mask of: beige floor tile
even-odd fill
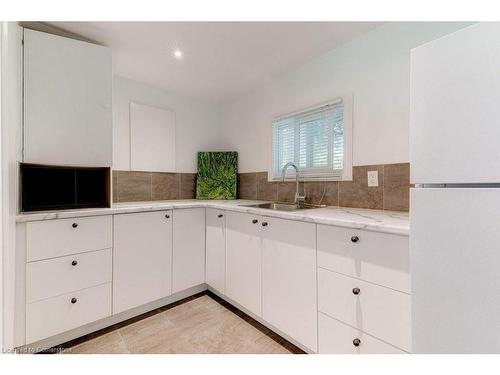
[[[117,330],[71,348],[70,353],[142,353],[147,354],[166,353],[179,353],[192,354],[213,353],[258,354],[262,353],[273,354],[290,354],[288,350],[265,334],[229,310],[207,295],[197,298],[121,328]]]
[[[66,350],[65,351],[66,354],[86,354],[90,353],[95,354],[125,354],[129,352],[125,344],[125,342],[118,331],[113,331],[73,347]]]

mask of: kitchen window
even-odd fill
[[[272,180],[281,180],[281,172],[284,165],[288,162],[293,162],[298,166],[301,178],[307,180],[350,180],[352,176],[352,160],[351,156],[352,142],[352,97],[343,97],[327,103],[305,110],[282,116],[276,119],[273,124],[273,147]],[[294,178],[294,169],[288,169],[286,178]]]

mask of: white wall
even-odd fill
[[[20,160],[20,134],[22,115],[22,32],[20,27],[14,22],[4,22],[0,24],[2,29],[1,36],[1,94],[1,177],[2,209],[1,214],[2,234],[1,242],[2,252],[2,267],[0,274],[3,283],[2,308],[2,335],[0,344],[6,351],[14,348],[14,328],[16,321],[14,310],[17,296],[15,292],[16,264],[19,260],[20,254],[16,253],[15,241],[16,237],[15,226],[15,217],[17,213],[18,169],[18,160]]]
[[[327,101],[347,93],[354,93],[353,140],[353,165],[359,165],[409,162],[409,91],[410,49],[416,46],[466,26],[469,23],[391,23],[382,26],[278,78],[268,85],[228,104],[223,109],[223,138],[228,149],[239,151],[239,172],[267,171],[271,155],[271,125],[274,117]]]
[[[118,170],[130,170],[129,125],[129,105],[130,101],[173,110],[176,118],[176,172],[196,172],[196,157],[198,151],[209,150],[217,150],[220,143],[221,129],[219,108],[211,104],[195,99],[167,92],[145,84],[121,77],[115,76],[113,82],[113,169]]]

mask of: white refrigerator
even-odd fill
[[[412,317],[413,353],[500,353],[500,23],[478,23],[416,48],[411,52],[410,141],[411,181],[416,186],[411,191],[410,220],[410,240],[412,287]]]

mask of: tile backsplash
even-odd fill
[[[158,200],[193,199],[196,197],[196,173],[174,173],[152,172],[122,171],[113,171],[113,202],[147,201]]]
[[[305,193],[307,203],[349,207],[405,211],[409,211],[409,174],[410,168],[409,163],[360,166],[353,166],[353,181],[324,181],[300,182],[300,194]],[[196,195],[196,173],[173,173],[122,171],[113,171],[113,202],[120,202],[183,199],[194,199]],[[294,200],[295,182],[267,182],[267,172],[238,173],[238,198],[290,202]],[[368,187],[367,178],[367,172],[377,170],[379,187]]]
[[[409,163],[359,166],[353,166],[353,181],[324,181],[300,182],[300,194],[305,193],[307,203],[336,206],[405,211],[409,211],[409,172],[410,168]],[[239,183],[238,198],[247,199],[277,200],[287,202],[293,201],[295,190],[295,182],[267,182],[267,172],[258,172],[254,173],[239,173]],[[378,171],[379,187],[368,187],[367,171]]]

